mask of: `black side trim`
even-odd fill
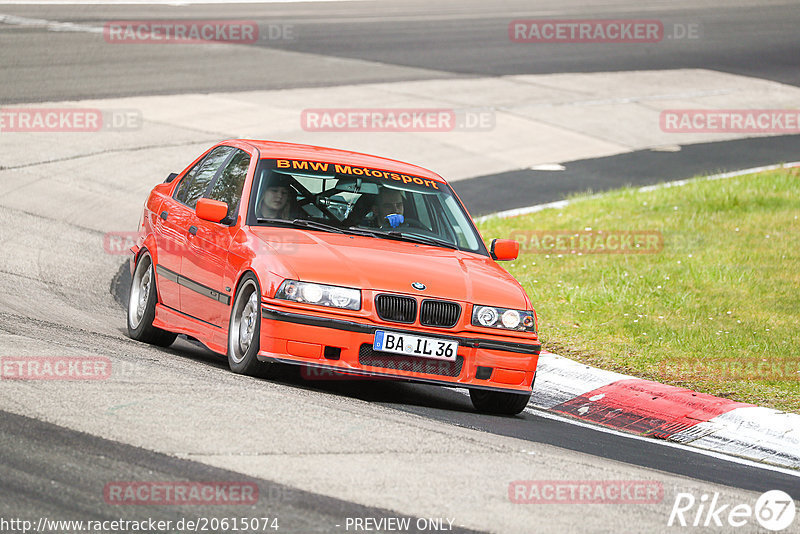
[[[197,321],[201,322],[205,324],[221,330],[223,328],[210,322],[208,322],[191,315],[185,313],[172,307],[161,304],[160,305],[174,312]]]
[[[312,326],[316,326],[346,331],[362,333],[374,333],[376,327],[355,322],[342,320],[309,316],[295,313],[272,310],[262,306],[262,318]]]
[[[157,274],[167,279],[202,295],[222,303],[227,306],[230,304],[231,297],[228,295],[198,283],[175,272],[160,265],[156,265],[156,270]]]
[[[175,283],[179,283],[180,274],[165,268],[161,265],[156,265],[156,273],[166,279]]]
[[[390,326],[381,326],[367,325],[351,321],[317,317],[294,313],[275,310],[262,306],[262,317],[266,319],[346,331],[371,334],[380,329],[387,329],[397,332],[458,341],[460,345],[479,348],[527,354],[540,354],[541,344],[530,344],[475,338],[469,338],[457,336],[452,336],[400,329]]]

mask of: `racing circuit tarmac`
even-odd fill
[[[242,133],[340,146],[409,159],[419,145],[441,143],[419,157],[434,170],[452,170],[459,178],[455,186],[475,215],[559,199],[572,192],[683,178],[696,174],[798,159],[800,136],[693,138],[668,151],[596,139],[578,147],[572,134],[590,137],[591,125],[582,123],[547,149],[566,154],[561,174],[509,163],[521,155],[545,162],[541,153],[479,154],[478,146],[499,143],[505,131],[501,121],[491,134],[472,132],[441,142],[428,136],[327,136],[287,130],[277,110],[274,130],[247,117],[259,112],[241,103],[324,97],[326,87],[336,87],[339,107],[377,84],[391,84],[394,96],[364,105],[407,105],[404,97],[445,82],[479,93],[493,77],[611,72],[623,76],[637,70],[700,69],[726,73],[718,82],[746,89],[751,100],[785,94],[774,106],[797,102],[800,13],[792,2],[769,2],[768,8],[716,1],[651,3],[643,14],[635,2],[607,3],[588,9],[577,2],[507,3],[502,11],[479,1],[427,3],[385,1],[170,7],[132,6],[0,5],[0,15],[95,26],[109,19],[180,18],[248,18],[263,24],[292,24],[298,38],[252,46],[143,47],[107,45],[101,35],[86,31],[57,31],[52,23],[0,23],[3,78],[0,95],[2,106],[83,100],[87,106],[136,107],[145,112],[145,130],[91,134],[0,134],[0,244],[0,356],[100,356],[110,358],[115,370],[108,380],[92,382],[0,382],[0,518],[65,519],[248,517],[276,516],[284,532],[347,532],[347,517],[451,518],[458,529],[492,532],[664,532],[677,493],[718,494],[724,504],[753,503],[760,492],[775,488],[797,494],[799,476],[549,418],[530,410],[515,418],[476,415],[462,391],[399,383],[352,381],[312,383],[291,374],[268,382],[230,373],[224,360],[182,339],[163,350],[128,340],[121,303],[126,294],[126,257],[102,251],[104,233],[134,228],[148,190],[169,172],[177,171],[222,135]],[[508,20],[534,18],[656,18],[674,21],[702,21],[705,40],[659,47],[553,46],[540,56],[506,39]],[[110,481],[249,481],[259,486],[260,500],[253,506],[118,506],[104,500],[103,489]],[[507,489],[514,480],[658,480],[665,490],[662,502],[625,505],[527,505],[510,502]],[[222,112],[202,108],[203,92]],[[599,78],[557,78],[578,85]],[[471,165],[459,166],[448,158],[456,153]],[[676,86],[696,79],[689,70]],[[510,195],[509,182],[527,193]],[[758,531],[754,522],[736,531]],[[630,74],[639,88],[648,81]],[[635,130],[625,138],[652,134]]]

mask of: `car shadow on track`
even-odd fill
[[[314,377],[314,373],[302,373],[303,366],[282,365],[276,375],[268,380],[289,386],[401,408],[405,406],[459,412],[475,412],[467,395],[449,388],[416,383],[400,380],[340,377],[331,380]],[[170,348],[154,348],[220,369],[228,367],[225,357],[213,352],[197,341],[180,335]],[[110,292],[118,304],[125,310],[131,281],[131,276],[128,262],[123,262],[110,284]],[[122,326],[119,331],[127,338],[127,330]]]
[[[330,380],[307,379],[300,376],[290,382],[285,382],[298,387],[361,400],[372,403],[421,407],[451,411],[466,412],[474,411],[468,396],[446,387],[412,383],[407,381],[379,379],[372,380],[359,378],[355,380],[344,379]],[[298,370],[292,370],[296,374],[301,374]]]
[[[299,365],[275,364],[279,367],[272,372],[270,378],[252,377],[252,380],[278,383],[287,386],[361,400],[367,402],[381,404],[406,410],[412,407],[461,412],[475,412],[467,395],[446,387],[412,383],[408,381],[365,377],[350,378],[345,375],[332,379],[308,378],[314,374],[303,371],[307,368]],[[155,350],[194,361],[199,365],[204,365],[222,370],[228,370],[228,365],[225,357],[210,350],[199,342],[181,335],[170,347],[151,347]],[[120,335],[127,337],[126,328],[119,328]]]

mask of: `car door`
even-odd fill
[[[229,262],[228,253],[232,240],[240,227],[236,224],[239,205],[244,185],[251,163],[256,161],[242,149],[235,149],[208,188],[203,197],[225,202],[228,206],[228,216],[219,223],[201,219],[193,212],[187,246],[181,265],[181,274],[186,283],[181,288],[181,304],[183,312],[216,326],[222,326],[227,322],[232,288],[225,285],[225,273]]]
[[[205,157],[194,165],[180,180],[172,196],[165,198],[158,208],[154,225],[154,234],[157,252],[156,276],[160,303],[176,310],[180,310],[180,287],[178,277],[180,270],[181,259],[186,248],[188,222],[181,202],[185,201],[185,197],[199,170],[202,167]]]
[[[163,299],[163,288],[168,287],[168,300],[161,301],[165,305],[183,312],[182,289],[185,282],[180,276],[184,257],[188,250],[188,242],[189,230],[193,222],[195,205],[197,201],[206,191],[217,173],[230,156],[234,149],[227,146],[221,146],[213,149],[197,164],[186,175],[177,186],[172,198],[165,200],[160,209],[162,243],[158,243],[159,250],[157,272],[159,287]]]

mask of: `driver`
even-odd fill
[[[395,228],[404,223],[404,198],[402,192],[399,190],[382,187],[379,192],[373,208],[378,226],[384,228],[388,227]]]

